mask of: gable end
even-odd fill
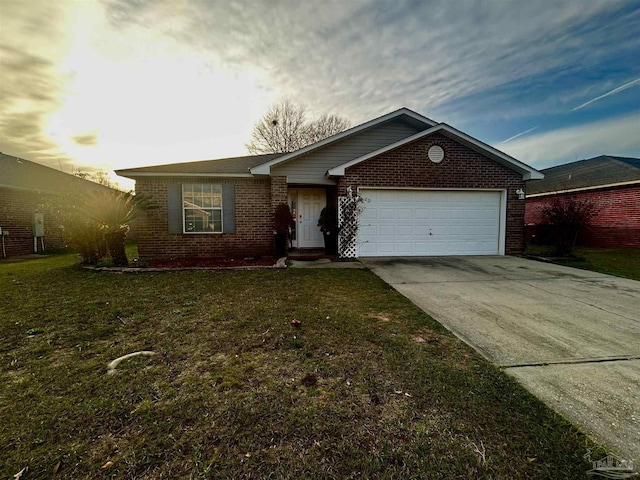
[[[344,164],[328,170],[327,175],[332,176],[344,176],[346,169],[380,155],[404,146],[428,136],[438,133],[492,160],[522,175],[522,180],[540,179],[545,177],[542,173],[506,154],[490,146],[443,123],[418,133],[412,136],[355,159]]]

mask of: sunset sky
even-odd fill
[[[640,1],[405,1],[288,1],[0,0],[0,151],[67,171],[120,168],[244,155],[253,126],[270,104],[286,97],[306,107],[311,114],[333,113],[346,117],[354,125],[405,106],[439,122],[445,122],[538,168],[603,154],[640,157]]]

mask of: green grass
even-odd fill
[[[30,261],[0,264],[0,418],[0,477],[8,478],[28,466],[24,479],[51,478],[58,464],[57,478],[581,478],[589,467],[583,457],[591,441],[370,272],[355,270],[206,271],[123,275],[91,272],[74,266],[75,256],[61,255]],[[112,376],[106,375],[107,363],[123,354],[150,349],[157,355],[124,361]],[[300,329],[290,326],[293,319],[302,321]]]
[[[636,280],[640,280],[640,249],[628,248],[596,248],[576,247],[571,257],[567,258],[553,258],[554,262],[564,265],[632,279]],[[529,245],[526,252],[531,255],[546,256],[553,256],[553,251],[552,247],[540,245]]]

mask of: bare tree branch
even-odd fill
[[[304,108],[286,99],[271,106],[260,120],[255,124],[250,141],[245,145],[251,154],[284,153],[294,151],[321,140],[344,130],[350,126],[348,120],[333,114],[326,114],[312,121],[307,121],[307,115]]]

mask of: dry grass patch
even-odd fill
[[[54,257],[36,262],[0,265],[0,280],[5,301],[0,304],[0,413],[0,475],[8,479],[27,465],[29,469],[22,479],[50,478],[56,465],[59,478],[570,478],[584,475],[588,467],[583,458],[588,439],[368,271],[316,270],[170,273],[135,275],[96,274],[72,267],[72,257]],[[151,350],[157,355],[123,361],[112,376],[105,375],[107,363],[120,356],[140,350]],[[300,328],[290,326],[293,319],[301,320]]]

